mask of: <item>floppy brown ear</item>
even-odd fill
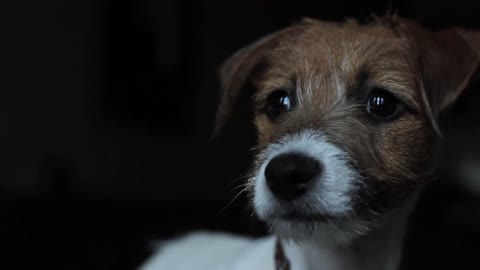
[[[437,121],[439,114],[443,112],[456,101],[466,88],[476,72],[480,59],[479,55],[480,41],[479,37],[475,35],[477,32],[470,32],[458,27],[449,28],[436,32],[431,32],[415,23],[407,22],[412,37],[417,41],[418,49],[418,57],[423,83],[423,94],[424,102],[433,124],[434,128],[439,132]]]
[[[291,30],[287,28],[273,33],[260,39],[252,44],[241,49],[234,54],[223,63],[220,68],[219,73],[221,88],[220,104],[216,115],[214,132],[213,133],[212,138],[216,137],[228,120],[236,101],[239,96],[242,89],[246,82],[253,74],[258,66],[260,66],[265,58],[269,50],[275,46],[283,35]]]

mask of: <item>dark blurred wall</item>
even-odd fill
[[[66,4],[62,1],[46,1],[42,3],[33,1],[17,1],[8,4],[8,9],[3,9],[5,23],[2,27],[5,31],[2,38],[3,64],[6,71],[2,80],[2,110],[1,119],[3,128],[1,144],[2,153],[1,182],[3,187],[14,189],[27,189],[38,185],[38,172],[41,161],[49,155],[69,153],[80,153],[88,138],[87,122],[84,115],[86,66],[89,56],[88,35],[93,26],[92,4],[87,1]]]
[[[23,1],[1,3],[2,31],[2,71],[0,106],[0,212],[3,216],[0,232],[9,258],[20,266],[48,265],[62,269],[131,269],[146,256],[145,244],[155,236],[165,236],[195,228],[225,229],[245,233],[258,233],[256,224],[252,225],[245,207],[246,199],[241,196],[225,211],[221,211],[238,191],[249,165],[253,138],[246,97],[240,102],[232,119],[218,140],[209,142],[218,98],[217,70],[221,62],[238,49],[269,32],[285,26],[305,16],[331,20],[340,20],[347,16],[365,19],[373,12],[381,14],[390,6],[400,14],[418,20],[432,29],[455,24],[480,29],[480,10],[473,1],[287,1],[283,0],[239,1],[70,0]],[[444,148],[449,160],[458,159],[469,149],[468,160],[476,167],[480,151],[475,148],[478,130],[475,126],[478,118],[477,95],[471,94],[455,113],[464,121],[450,120],[451,133]],[[443,174],[447,188],[441,186],[429,197],[444,202],[449,191],[456,193],[448,198],[459,201],[479,195],[465,195],[461,187],[450,190],[459,165],[452,166]],[[475,215],[466,226],[479,224]],[[442,221],[430,218],[424,223]]]
[[[374,1],[367,5],[359,2],[336,1],[332,3],[275,1],[245,1],[228,3],[224,1],[189,2],[173,1],[51,1],[18,1],[11,3],[7,15],[5,60],[4,64],[8,71],[3,82],[4,96],[1,116],[4,127],[1,143],[3,166],[1,181],[3,187],[22,190],[49,183],[39,183],[38,173],[44,160],[52,157],[69,159],[78,177],[71,184],[71,189],[87,195],[130,197],[156,199],[183,196],[190,198],[200,193],[218,194],[211,188],[221,184],[216,176],[223,167],[216,164],[225,160],[214,155],[228,155],[228,151],[215,152],[217,145],[208,141],[217,103],[217,68],[223,60],[236,50],[268,32],[287,25],[306,15],[336,21],[348,16],[366,18],[373,11],[381,13],[391,4],[403,15],[418,19],[434,29],[444,25],[459,24],[474,27],[478,25],[477,13],[471,2],[455,2],[455,6],[446,3],[407,1],[400,2]],[[210,182],[187,180],[192,189],[185,189],[183,179],[192,179],[199,176],[198,172],[211,175]],[[239,162],[233,154],[230,164]]]

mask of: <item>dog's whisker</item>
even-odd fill
[[[244,181],[250,177],[250,173],[246,173],[242,174],[236,178],[230,181],[230,184],[233,184],[239,181]]]
[[[234,191],[240,189],[238,188],[243,188],[252,187],[252,184],[248,182],[241,184],[235,187],[230,191]]]
[[[219,215],[228,209],[228,207],[230,207],[240,195],[250,189],[250,186],[247,186],[239,192],[238,193],[228,204],[217,213],[217,215]]]

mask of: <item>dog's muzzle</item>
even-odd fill
[[[256,212],[260,218],[267,221],[279,218],[286,219],[293,217],[308,219],[317,218],[321,216],[327,216],[344,215],[352,209],[352,193],[355,183],[358,179],[358,175],[349,163],[349,156],[337,146],[329,142],[323,134],[310,130],[305,130],[296,134],[286,136],[278,142],[270,145],[259,156],[261,163],[252,179],[254,186],[254,203]]]

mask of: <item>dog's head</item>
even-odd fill
[[[255,85],[254,107],[256,112],[254,121],[258,134],[258,153],[250,182],[255,212],[259,218],[267,222],[276,233],[295,238],[321,232],[329,234],[337,232],[344,236],[355,236],[385,212],[397,207],[432,176],[433,140],[438,132],[437,117],[453,103],[465,88],[479,62],[479,56],[469,43],[470,34],[457,27],[434,33],[404,18],[377,18],[367,24],[359,24],[352,20],[341,23],[325,22],[308,19],[272,34],[239,51],[223,64],[220,74],[224,91],[217,117],[217,131],[225,124],[235,101],[247,80]]]

